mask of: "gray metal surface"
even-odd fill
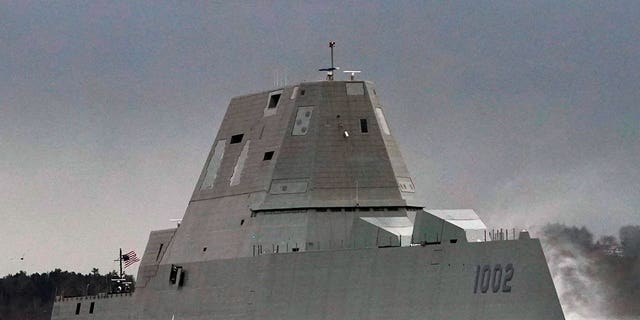
[[[538,240],[476,242],[486,227],[473,211],[421,211],[422,206],[413,199],[415,188],[371,82],[359,81],[325,81],[304,83],[275,90],[232,98],[179,228],[152,232],[138,273],[136,290],[133,295],[72,298],[59,297],[54,305],[52,319],[440,319],[563,319],[561,308]]]

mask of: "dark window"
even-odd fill
[[[203,247],[203,252],[206,252],[207,251],[207,247]]]
[[[300,95],[305,95],[305,89],[303,89],[300,91]]]
[[[77,303],[76,308],[75,314],[78,315],[80,313],[81,303]]]
[[[89,314],[93,314],[94,310],[95,302],[91,302],[89,312]]]
[[[361,132],[363,133],[367,133],[368,131],[367,119],[360,119],[360,124]]]
[[[242,226],[244,224],[245,220],[243,219],[242,218],[240,225]]]
[[[243,136],[243,134],[236,134],[238,135],[234,135],[231,137],[230,144],[234,144],[242,142]]]
[[[273,158],[274,152],[275,151],[268,151],[270,152],[265,152],[263,157],[263,161],[271,160]]]
[[[276,108],[277,105],[279,101],[281,94],[272,94],[270,97],[268,107],[268,109]]]

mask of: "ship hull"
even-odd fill
[[[254,257],[193,262],[181,265],[185,273],[183,285],[173,284],[169,281],[171,265],[160,265],[155,276],[137,288],[132,296],[75,298],[59,299],[54,305],[52,319],[246,319],[394,319],[398,320],[421,319],[565,319],[538,239],[521,240],[427,245],[423,246],[353,249],[271,254]],[[89,305],[94,302],[94,312],[89,314]]]

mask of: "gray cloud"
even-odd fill
[[[337,41],[336,60],[341,67],[363,69],[362,77],[376,82],[391,125],[413,173],[419,193],[429,208],[471,207],[492,224],[542,225],[550,220],[587,226],[598,234],[614,234],[622,224],[638,223],[640,200],[639,138],[640,102],[638,3],[467,3],[378,2],[244,3],[239,4],[146,2],[36,3],[19,1],[0,3],[0,7],[0,62],[0,215],[4,228],[0,252],[9,257],[25,254],[25,260],[0,261],[0,274],[26,269],[31,272],[62,268],[88,272],[95,266],[106,272],[118,247],[142,251],[149,229],[171,227],[170,218],[181,217],[230,96],[272,88],[276,71],[290,82],[322,79],[316,69],[328,64],[327,40]]]

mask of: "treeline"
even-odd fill
[[[625,226],[619,229],[618,237],[612,235],[602,236],[596,239],[592,233],[584,227],[570,227],[560,224],[549,224],[542,229],[543,233],[542,238],[550,269],[554,274],[554,278],[563,307],[568,311],[587,318],[594,317],[636,319],[640,318],[640,226]]]
[[[113,285],[111,279],[119,277],[115,271],[102,276],[95,267],[90,274],[86,274],[64,271],[57,269],[48,273],[36,273],[28,275],[23,271],[0,279],[0,320],[50,320],[52,307],[55,296],[71,297],[110,292]],[[127,280],[133,282],[132,276],[126,276]]]

